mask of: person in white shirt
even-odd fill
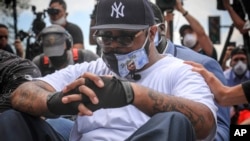
[[[28,108],[21,109],[35,115],[43,115],[48,114],[53,115],[78,114],[69,139],[73,141],[94,140],[105,140],[114,141],[127,140],[131,141],[174,140],[213,140],[216,132],[216,112],[217,108],[214,103],[213,96],[208,86],[201,75],[192,71],[190,66],[183,63],[183,60],[178,59],[169,54],[159,54],[154,44],[154,38],[158,27],[154,24],[154,14],[147,0],[102,0],[97,3],[96,25],[92,27],[96,31],[94,35],[97,42],[102,48],[102,57],[94,61],[69,66],[44,77],[38,78],[31,82],[24,83],[15,90],[12,97],[13,103],[18,103],[18,105],[13,105],[16,109],[26,102],[19,99],[26,94],[24,93],[40,95],[32,97],[33,101]],[[127,62],[134,61],[135,68],[132,72],[127,69]],[[31,97],[21,98],[27,101]],[[39,103],[33,102],[37,100],[41,101]]]

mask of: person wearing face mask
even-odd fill
[[[59,70],[66,67],[66,66],[71,65],[77,63],[81,63],[86,61],[89,62],[98,58],[99,58],[96,54],[89,50],[83,49],[72,48],[72,40],[71,36],[64,28],[59,25],[55,24],[45,28],[40,32],[39,36],[42,48],[44,53],[41,54],[37,56],[33,59],[33,61],[38,67],[41,70],[42,76],[53,73],[55,70]]]
[[[55,24],[60,25],[66,29],[72,37],[73,41],[73,48],[84,49],[84,37],[82,31],[79,26],[71,22],[67,21],[67,17],[68,13],[66,12],[67,8],[66,2],[63,0],[51,0],[49,4],[49,9],[48,7],[47,12],[49,16],[51,24]]]
[[[250,80],[250,73],[248,63],[248,57],[247,52],[243,45],[238,45],[238,46],[234,48],[231,52],[230,59],[230,68],[224,71],[224,74],[227,81],[227,86],[234,86],[242,83],[246,81]],[[243,110],[249,109],[249,105],[247,104],[245,105],[234,105],[232,108],[233,112],[232,114],[231,123],[235,124],[239,124],[244,120],[239,121],[239,120],[241,117],[242,116],[238,114]]]
[[[191,66],[184,64],[183,60],[176,58],[169,54],[160,54],[157,50],[154,44],[154,38],[158,28],[155,24],[154,19],[154,15],[148,0],[101,0],[97,3],[96,24],[90,28],[96,30],[94,38],[100,47],[102,47],[102,57],[97,59],[96,61],[86,62],[69,66],[46,76],[34,79],[34,81],[25,83],[18,87],[13,93],[13,106],[19,108],[24,104],[30,106],[20,110],[28,112],[32,115],[52,114],[56,115],[69,114],[78,114],[73,128],[69,140],[76,141],[84,140],[89,141],[102,140],[123,141],[121,140],[134,141],[165,141],[169,140],[184,141],[205,140],[209,141],[213,140],[217,130],[216,105],[214,104],[213,95],[202,77],[197,73],[192,72]],[[129,71],[130,64],[134,64],[132,71]],[[23,98],[27,93],[33,96]],[[41,97],[35,97],[37,93],[41,94]],[[32,102],[25,102],[32,98]]]
[[[179,31],[181,38],[181,44],[192,49],[195,51],[213,58],[216,60],[217,60],[217,54],[216,50],[213,45],[210,39],[205,32],[205,31],[200,23],[186,10],[184,8],[180,0],[176,0],[176,2],[175,9],[180,12],[187,21],[188,21],[189,25],[187,24],[182,25],[179,30]]]

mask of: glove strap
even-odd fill
[[[131,85],[130,82],[121,80],[121,83],[124,89],[126,96],[127,103],[129,103],[129,104],[133,102],[134,98],[134,93]]]

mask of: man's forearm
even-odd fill
[[[197,137],[198,139],[202,139],[208,136],[208,135],[215,124],[215,121],[212,113],[208,108],[208,107],[200,103],[196,102],[186,99],[178,97],[176,97],[160,93],[141,86],[136,85],[132,84],[133,89],[135,94],[133,103],[135,106],[146,114],[150,116],[152,116],[157,113],[161,112],[176,111],[184,114],[191,122],[196,132]]]
[[[32,82],[27,82],[21,85],[12,93],[11,98],[11,103],[13,108],[23,112],[28,113],[35,116],[49,116],[51,115],[48,110],[47,107],[46,103],[47,101],[47,95],[54,91],[53,88],[44,82],[38,81],[34,81]]]

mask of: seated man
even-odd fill
[[[191,67],[183,63],[183,61],[170,55],[165,55],[158,53],[154,44],[154,38],[157,31],[157,27],[154,23],[154,17],[153,12],[147,0],[102,0],[97,3],[96,25],[92,27],[96,31],[94,36],[97,42],[102,48],[102,57],[94,61],[69,66],[54,73],[41,78],[37,78],[36,81],[28,82],[21,85],[14,91],[12,101],[17,104],[12,106],[16,108],[22,107],[31,97],[25,97],[25,93],[34,94],[33,103],[30,103],[32,108],[21,109],[25,111],[33,110],[32,114],[35,115],[53,114],[57,115],[68,114],[78,114],[76,121],[71,133],[70,140],[135,140],[139,141],[146,140],[154,141],[169,140],[213,140],[216,133],[217,123],[216,113],[217,108],[213,100],[213,95],[202,77],[196,73],[191,71]],[[131,59],[134,61],[135,66],[132,71],[127,70],[127,66]],[[35,97],[38,92],[40,97]]]

